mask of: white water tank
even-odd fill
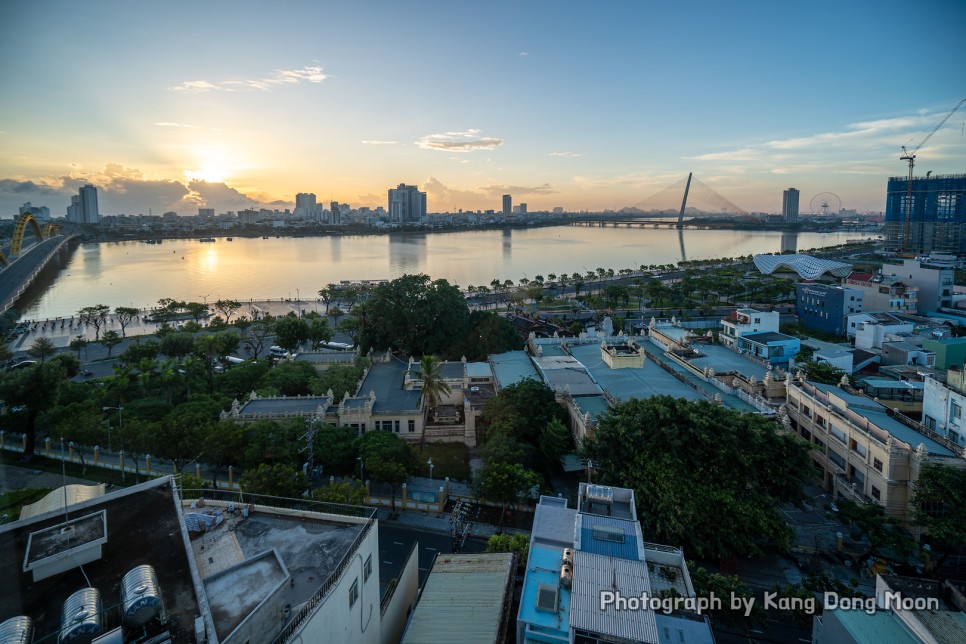
[[[121,595],[124,625],[129,626],[141,626],[159,614],[162,604],[160,588],[155,571],[152,566],[146,564],[135,567],[124,576],[121,583]]]
[[[31,618],[27,616],[17,616],[6,620],[0,624],[0,644],[32,644],[34,636],[34,627]]]
[[[58,640],[59,644],[87,644],[102,632],[102,603],[99,591],[94,588],[84,588],[72,594],[64,603],[61,621],[61,628]]]

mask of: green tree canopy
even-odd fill
[[[632,399],[599,416],[595,440],[585,442],[584,453],[593,461],[603,483],[632,488],[636,492],[637,510],[644,532],[657,542],[684,546],[686,551],[708,558],[763,554],[763,543],[786,547],[791,532],[779,515],[779,504],[801,500],[804,486],[814,471],[806,444],[794,436],[778,434],[774,421],[756,414],[745,414],[704,401],[691,402],[668,395],[642,400]]]
[[[913,507],[913,522],[926,530],[926,538],[940,554],[936,567],[941,567],[950,553],[958,546],[966,543],[966,469],[931,463],[924,463],[914,487],[912,503]]]
[[[294,361],[284,361],[268,372],[258,385],[258,391],[267,395],[282,395],[287,396],[306,395],[310,393],[310,384],[315,378],[315,370],[309,363]]]
[[[394,510],[396,489],[416,470],[415,456],[411,447],[394,433],[383,431],[371,431],[358,438],[357,448],[365,467],[365,476],[376,482],[389,484],[391,492],[391,503]]]
[[[288,498],[300,498],[307,485],[305,478],[301,471],[289,465],[278,464],[272,465],[262,463],[252,470],[244,472],[239,484],[242,490],[247,493]]]
[[[401,350],[413,355],[443,355],[455,342],[464,337],[468,329],[469,313],[465,299],[458,288],[441,279],[433,281],[425,274],[403,276],[378,286],[373,293],[369,303],[368,326],[361,338],[361,345],[364,353],[370,348],[381,350],[391,348]]]
[[[487,429],[488,437],[491,426],[498,425],[504,430],[508,431],[520,442],[526,444],[537,444],[543,429],[553,420],[563,420],[565,416],[564,408],[556,401],[554,391],[544,384],[533,379],[524,379],[512,385],[502,388],[496,396],[486,401],[480,421]]]
[[[139,309],[132,307],[119,306],[114,309],[114,315],[121,328],[122,336],[126,338],[126,328],[135,317],[140,313]]]
[[[114,347],[121,343],[123,340],[120,334],[113,330],[106,330],[104,333],[100,341],[108,350],[108,357],[110,357]]]
[[[334,402],[340,402],[346,393],[354,395],[358,386],[358,382],[363,373],[363,368],[355,365],[333,365],[325,370],[320,376],[310,381],[310,390],[313,395],[326,395],[331,388],[333,395]]]
[[[41,361],[45,361],[56,352],[56,348],[52,340],[51,340],[45,336],[41,336],[36,338],[30,347],[27,351],[28,355]]]
[[[287,351],[292,352],[296,351],[302,343],[309,339],[309,324],[303,319],[299,318],[292,314],[276,320],[275,325],[276,344]]]
[[[447,357],[453,360],[458,360],[464,356],[471,361],[485,361],[488,355],[502,353],[508,351],[522,349],[525,341],[505,317],[494,312],[475,310],[470,313],[468,333],[446,353]]]
[[[314,444],[315,460],[317,464],[322,465],[324,476],[334,475],[339,476],[352,475],[357,476],[361,475],[357,466],[357,431],[349,427],[338,427],[320,423],[315,434]]]

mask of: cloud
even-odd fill
[[[518,55],[521,57],[525,57],[529,55],[529,52],[525,51],[521,51]]]
[[[281,85],[293,85],[305,82],[319,84],[328,78],[319,65],[301,67],[300,69],[276,69],[270,77],[258,79],[231,79],[214,82],[203,80],[188,81],[172,88],[177,91],[190,92],[200,92],[220,90],[231,91],[238,89],[253,89],[265,91]]]
[[[394,145],[398,143],[398,141],[380,140],[362,140],[361,143],[368,145]]]
[[[584,154],[565,151],[561,151],[557,152],[553,152],[549,153],[549,156],[554,157],[582,157]]]
[[[160,127],[176,128],[197,129],[203,129],[199,126],[174,122],[157,122],[153,124]]]
[[[424,149],[452,152],[470,152],[476,150],[493,150],[503,145],[504,139],[478,136],[481,131],[477,129],[471,129],[463,132],[449,132],[426,135],[415,142],[417,146]]]
[[[498,195],[509,194],[522,196],[525,195],[539,195],[556,194],[558,191],[553,188],[548,182],[539,186],[528,187],[524,186],[497,184],[482,186],[479,189],[485,193],[493,196]]]
[[[185,183],[168,179],[147,177],[141,170],[109,162],[102,171],[87,172],[74,165],[62,176],[30,180],[11,178],[0,179],[0,212],[16,212],[16,208],[25,201],[49,207],[54,217],[63,216],[72,195],[76,194],[79,187],[87,183],[95,185],[98,190],[99,209],[103,215],[119,214],[160,213],[174,211],[182,215],[195,214],[198,207],[213,207],[219,212],[269,204],[287,206],[291,203],[266,194],[247,194],[223,182],[217,183],[195,180]]]

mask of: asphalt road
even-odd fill
[[[421,588],[425,582],[434,559],[437,553],[447,554],[452,552],[452,540],[449,534],[397,527],[386,521],[379,521],[380,593],[384,594],[389,582],[399,576],[414,542],[419,542],[419,584]],[[462,552],[485,552],[485,542],[470,538],[465,544]]]

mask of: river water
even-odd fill
[[[138,241],[82,244],[44,281],[33,287],[17,307],[28,320],[73,316],[81,307],[93,305],[152,307],[162,298],[209,302],[225,297],[244,301],[285,298],[313,300],[321,287],[344,280],[391,279],[409,273],[423,273],[461,285],[488,285],[494,278],[511,280],[608,268],[616,270],[652,264],[676,264],[683,256],[690,260],[737,256],[788,249],[801,251],[844,243],[848,239],[871,236],[853,233],[811,233],[791,234],[774,231],[684,230],[629,227],[563,226],[515,229],[297,238],[287,237],[218,239],[213,244],[190,240],[168,240],[156,245]]]

